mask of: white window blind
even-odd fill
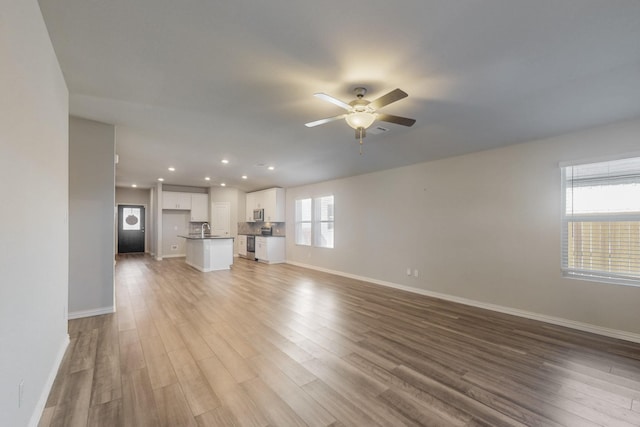
[[[313,246],[317,247],[330,248],[334,248],[334,195],[314,198],[299,199],[295,201],[295,240],[297,245]]]
[[[306,199],[298,199],[295,203],[295,238],[296,244],[309,246],[311,245],[312,227],[312,199],[308,198]]]
[[[640,285],[640,158],[618,160],[562,167],[563,190],[562,247],[562,268],[565,275],[595,280],[626,284]]]
[[[315,230],[314,245],[319,247],[332,248],[334,247],[334,196],[323,196],[315,199],[315,217],[314,226]]]

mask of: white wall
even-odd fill
[[[73,318],[113,312],[114,308],[114,235],[115,171],[114,167],[115,147],[115,126],[71,116],[69,120],[69,316]]]
[[[116,187],[115,192],[115,200],[116,206],[120,204],[145,205],[145,252],[149,252],[151,247],[150,239],[152,235],[152,228],[153,211],[151,203],[151,190],[147,189],[142,189],[122,187]],[[117,234],[118,226],[116,226],[116,236]],[[116,249],[117,247],[117,238],[116,240]]]
[[[640,334],[640,287],[629,287],[562,278],[560,267],[560,161],[597,157],[640,150],[640,119],[579,133],[344,179],[287,189],[287,218],[293,218],[296,198],[335,194],[335,249],[310,248],[295,245],[293,220],[287,222],[287,261],[451,296],[633,334]],[[418,270],[418,277],[406,277],[407,267]]]
[[[68,234],[67,219],[68,183],[68,92],[36,0],[2,2],[0,17],[0,130],[0,193],[3,205],[0,216],[0,424],[4,426],[36,425],[68,340],[66,316],[68,271]],[[18,409],[18,385],[24,380],[23,404]]]

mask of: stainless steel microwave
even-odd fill
[[[264,209],[254,209],[253,212],[253,220],[256,221],[264,221]]]

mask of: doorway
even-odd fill
[[[118,253],[143,253],[145,250],[145,207],[141,205],[118,205]]]
[[[230,236],[230,202],[212,202],[212,225],[211,234],[222,236]]]

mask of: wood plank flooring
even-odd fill
[[[113,426],[151,427],[260,426],[640,426],[640,345],[434,299],[288,265],[266,265],[237,258],[231,271],[202,273],[187,266],[182,258],[157,262],[144,255],[121,256],[116,267],[117,313],[69,321],[71,341],[50,394],[40,427]]]

